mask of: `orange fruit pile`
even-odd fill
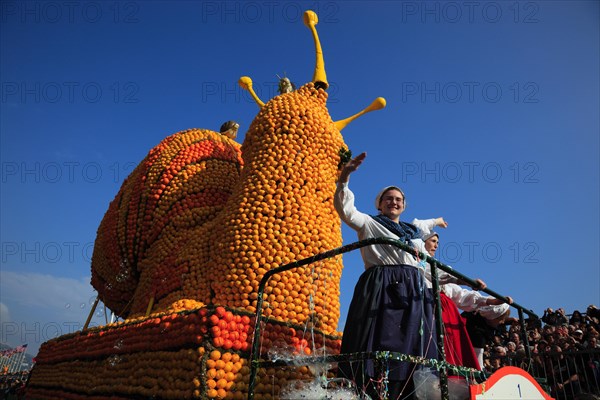
[[[195,309],[171,313],[160,313],[64,335],[43,344],[36,358],[36,366],[32,372],[27,389],[27,399],[124,399],[128,398],[193,399],[247,399],[250,374],[248,350],[252,339],[254,317],[246,312],[220,307],[201,307]],[[329,354],[339,354],[340,336],[325,335],[321,332],[305,332],[304,327],[272,321],[264,324],[261,341],[263,358],[267,358],[275,345],[287,357],[297,357],[318,351]],[[276,399],[281,392],[293,382],[315,379],[308,367],[292,366],[279,368],[259,368],[255,399]],[[224,339],[241,345],[224,345]]]
[[[244,167],[240,179],[226,206],[216,220],[210,255],[211,270],[224,278],[213,282],[214,303],[255,311],[258,285],[266,271],[291,262],[300,260],[340,246],[342,242],[340,220],[333,207],[333,195],[338,172],[339,152],[346,145],[326,109],[327,92],[309,83],[293,92],[277,96],[264,105],[248,130],[242,149]],[[266,289],[267,301],[265,315],[295,323],[304,323],[315,315],[319,316],[319,326],[327,332],[335,332],[339,317],[339,284],[342,268],[341,258],[337,257],[273,277]]]

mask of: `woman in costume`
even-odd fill
[[[365,270],[356,284],[344,330],[341,348],[341,353],[389,351],[436,359],[437,355],[431,284],[428,279],[429,265],[419,260],[416,256],[389,245],[373,245],[361,248]],[[390,237],[406,243],[421,252],[425,253],[424,243],[414,225],[400,221],[400,216],[405,208],[405,196],[401,189],[394,186],[386,187],[377,195],[375,204],[380,213],[372,216],[357,210],[354,203],[354,195],[348,187],[349,177],[362,163],[366,157],[366,153],[362,153],[344,165],[338,181],[333,204],[342,221],[357,232],[359,240],[377,237]],[[411,399],[413,394],[411,375],[416,364],[396,361],[389,361],[388,388],[379,387],[381,371],[377,371],[372,359],[358,362],[339,364],[339,375],[354,381],[358,389],[376,398],[387,388],[390,399]],[[441,283],[457,282],[456,278],[441,271],[439,277]]]
[[[474,311],[488,306],[501,305],[503,301],[490,296],[485,296],[475,290],[467,289],[453,283],[441,285],[440,299],[444,329],[444,345],[446,361],[452,364],[481,370],[482,365],[470,339],[464,319],[460,316],[459,308],[465,311]],[[414,219],[413,224],[423,231],[423,238],[427,252],[433,257],[439,245],[439,235],[431,229],[433,220],[420,220]],[[479,288],[486,288],[485,283],[478,278]]]

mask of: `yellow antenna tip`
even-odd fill
[[[252,87],[252,83],[253,83],[251,78],[247,76],[244,76],[240,78],[238,82],[241,87],[246,90],[248,90]]]
[[[312,10],[308,10],[304,12],[303,16],[303,20],[304,24],[308,27],[314,26],[318,24],[318,18],[317,14],[313,11]]]
[[[379,97],[375,99],[371,105],[371,106],[373,110],[377,110],[385,108],[387,103],[386,102],[385,98],[381,97]]]
[[[265,103],[257,96],[252,87],[253,83],[251,78],[247,76],[243,76],[238,80],[238,84],[244,89],[248,91],[252,97],[259,107],[263,107]]]

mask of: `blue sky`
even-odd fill
[[[97,226],[125,177],[153,146],[172,133],[194,127],[217,130],[224,121],[234,119],[240,123],[240,143],[258,108],[236,82],[241,75],[251,75],[256,91],[264,101],[276,94],[277,75],[290,77],[297,85],[312,80],[314,48],[309,30],[302,24],[301,11],[313,8],[320,16],[319,29],[330,86],[328,108],[334,121],[358,112],[378,96],[386,97],[388,108],[361,117],[342,132],[353,153],[368,152],[367,160],[350,181],[360,209],[373,214],[373,198],[381,187],[395,183],[405,190],[409,204],[403,220],[444,216],[451,226],[442,232],[439,258],[467,275],[484,279],[490,288],[541,314],[546,307],[584,310],[590,304],[600,305],[599,214],[599,96],[599,3],[595,1],[486,1],[482,2],[402,1],[240,2],[204,1],[46,2],[0,1],[1,264],[0,295],[1,342],[14,346],[27,343],[34,354],[44,340],[82,328],[96,294],[89,283],[91,257]],[[341,330],[355,282],[364,269],[358,253],[344,256]],[[357,240],[354,232],[343,227],[344,244]],[[93,324],[105,323],[101,307],[94,315]]]

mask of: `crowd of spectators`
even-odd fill
[[[22,371],[20,372],[0,375],[0,400],[17,400],[24,399],[25,386],[29,375],[30,371]]]
[[[525,332],[528,348],[532,358],[528,358],[525,340],[518,318],[509,318],[505,324],[497,327],[491,340],[484,347],[484,370],[490,374],[504,365],[513,365],[546,377],[548,386],[556,398],[572,398],[581,392],[600,394],[600,309],[590,304],[585,313],[575,310],[568,316],[562,308],[555,310],[547,308],[540,320],[527,319]]]

